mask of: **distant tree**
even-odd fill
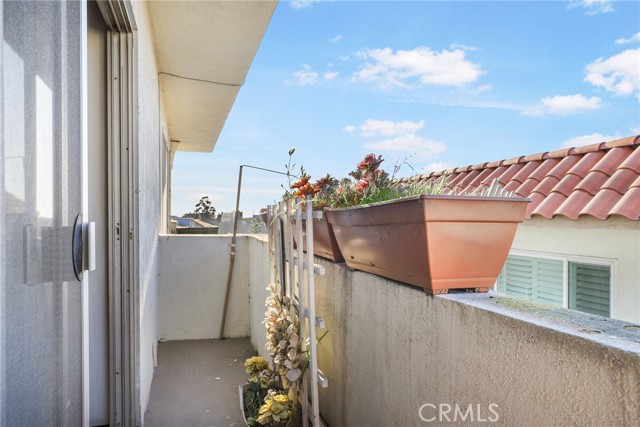
[[[251,227],[251,233],[256,234],[260,233],[262,229],[262,219],[252,218],[250,223]]]
[[[212,205],[210,200],[208,196],[203,196],[200,200],[195,207],[194,214],[203,215],[207,215],[211,217],[215,217],[216,209]]]

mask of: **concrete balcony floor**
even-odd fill
[[[245,359],[256,354],[248,338],[240,339],[172,341],[158,343],[158,365],[153,379],[148,407],[145,417],[145,426],[154,427],[244,426],[238,398],[238,386],[246,381],[245,369],[243,365]]]

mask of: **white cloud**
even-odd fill
[[[357,57],[366,61],[353,76],[354,80],[368,82],[377,82],[384,88],[389,88],[395,86],[406,88],[414,86],[432,85],[447,86],[461,86],[476,81],[483,72],[480,66],[465,59],[465,52],[459,49],[436,52],[427,47],[419,46],[412,50],[399,50],[395,52],[390,48],[374,49],[358,52]]]
[[[460,49],[466,51],[476,51],[480,50],[480,48],[473,46],[465,45],[463,44],[453,43],[450,45],[450,49],[454,50],[456,49]]]
[[[425,123],[423,119],[417,122],[407,121],[394,122],[387,120],[383,120],[367,119],[360,127],[363,136],[367,137],[374,136],[391,136],[403,134],[415,133],[424,127]]]
[[[343,61],[350,61],[350,57],[347,55],[346,55],[337,56],[339,57],[337,58]]]
[[[317,2],[320,0],[291,0],[289,3],[292,8],[298,10],[302,9],[309,8],[313,5],[312,4]]]
[[[318,77],[318,73],[312,70],[310,66],[306,64],[303,64],[303,69],[294,72],[294,76],[298,79],[296,80],[299,85],[313,85],[317,83]]]
[[[620,138],[620,134],[616,132],[616,135],[604,135],[599,133],[595,133],[587,135],[578,136],[565,141],[561,144],[561,148],[569,148],[582,146],[597,143],[611,141]]]
[[[627,49],[621,53],[605,59],[601,57],[588,65],[585,70],[586,74],[585,81],[586,81],[597,87],[602,87],[608,91],[618,96],[625,96],[635,94],[640,98],[640,49]]]
[[[629,129],[632,134],[636,135],[640,134],[640,127],[630,127]]]
[[[473,95],[477,95],[483,92],[490,91],[492,90],[492,85],[488,84],[486,84],[469,90],[469,94]]]
[[[424,174],[432,172],[437,172],[449,169],[451,168],[451,164],[444,162],[431,162],[423,167],[420,172],[420,173]]]
[[[350,133],[354,132],[356,128],[354,125],[348,125],[344,127],[343,130]]]
[[[637,32],[637,33],[628,38],[621,38],[616,40],[614,44],[621,45],[633,43],[640,42],[640,32]]]
[[[368,56],[366,51],[357,51],[354,55],[355,57],[359,59],[366,60]]]
[[[576,1],[570,1],[567,7],[569,9],[580,7],[585,9],[585,15],[595,15],[605,13],[609,13],[614,11],[613,5],[611,0],[578,0]]]
[[[350,125],[344,128],[345,131],[352,132],[358,129],[365,138],[372,138],[365,144],[365,148],[378,151],[385,151],[408,154],[415,154],[417,158],[425,159],[433,156],[446,150],[445,144],[437,141],[424,138],[416,134],[425,126],[425,120],[415,121],[397,121],[368,119],[364,123],[357,127]],[[370,141],[374,137],[385,138],[378,141]]]
[[[339,34],[337,35],[331,39],[330,40],[331,43],[336,43],[343,39],[343,35],[341,34]]]
[[[597,109],[602,106],[601,99],[596,97],[587,98],[579,93],[575,95],[557,96],[544,98],[536,106],[523,110],[522,115],[529,116],[542,116],[551,115],[562,116],[579,113],[584,111]]]
[[[427,158],[445,151],[447,147],[443,143],[433,140],[426,139],[415,134],[410,133],[377,142],[373,142],[365,144],[365,148],[375,150],[401,152],[415,153],[416,157]]]
[[[325,80],[332,80],[338,76],[339,74],[339,72],[325,72],[323,75]]]

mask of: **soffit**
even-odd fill
[[[240,88],[243,84],[278,1],[154,1],[147,3],[152,27],[160,83],[170,139],[179,142],[177,150],[209,152],[213,149]]]

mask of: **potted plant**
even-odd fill
[[[324,211],[330,204],[332,196],[338,187],[339,182],[328,174],[313,184],[309,182],[310,177],[303,172],[300,181],[291,185],[291,189],[294,190],[293,197],[304,200],[308,194],[313,196],[313,210],[318,211]],[[337,243],[331,226],[328,222],[324,214],[322,217],[313,221],[313,247],[315,255],[337,262],[343,262],[344,259]],[[303,250],[307,251],[306,242],[306,219],[302,221],[303,244]]]
[[[257,419],[261,408],[270,390],[275,388],[277,379],[275,373],[269,368],[269,364],[267,360],[258,356],[253,356],[245,361],[244,365],[249,376],[247,383],[240,386],[241,408],[245,422],[249,425],[257,425]]]
[[[326,214],[346,263],[351,268],[371,273],[419,287],[432,294],[446,293],[451,289],[473,289],[486,292],[493,285],[508,255],[518,223],[523,222],[528,199],[494,190],[491,196],[484,194],[471,194],[463,195],[448,191],[446,176],[431,183],[401,186],[391,179],[379,167],[383,159],[370,153],[351,175],[355,180],[344,180],[334,199],[333,207],[326,210]]]
[[[328,174],[324,177],[314,183],[310,183],[310,177],[301,165],[299,175],[294,175],[293,171],[296,166],[292,161],[293,154],[295,153],[295,149],[289,150],[289,159],[285,166],[288,179],[288,188],[286,188],[283,198],[286,200],[301,199],[300,203],[304,203],[307,195],[313,196],[313,210],[318,211],[324,211],[325,208],[330,205],[331,199],[339,184],[337,180]],[[331,227],[323,214],[322,218],[314,219],[313,224],[314,252],[315,255],[337,262],[342,262],[344,261]],[[304,218],[302,222],[303,240],[303,250],[306,251],[306,221]],[[298,178],[298,181],[292,183],[292,177]],[[298,243],[294,239],[294,244]]]

